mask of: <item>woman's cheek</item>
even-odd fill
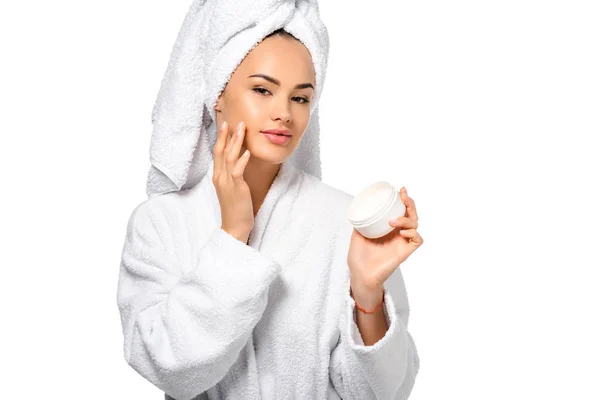
[[[310,119],[310,113],[303,110],[298,112],[294,119],[296,127],[299,131],[299,133],[303,133],[306,129]]]
[[[238,112],[242,120],[246,123],[248,127],[260,130],[265,128],[259,125],[265,123],[265,121],[262,121],[262,115],[266,112],[265,108],[266,104],[259,99],[257,95],[251,96],[241,96],[239,108]]]

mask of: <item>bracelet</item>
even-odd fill
[[[355,305],[357,309],[366,314],[372,314],[379,310],[383,305],[384,304],[385,296],[385,292],[384,292],[382,301],[376,308],[371,311],[368,311],[358,305],[355,300]],[[352,295],[353,299],[355,298]]]

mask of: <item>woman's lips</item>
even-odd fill
[[[260,131],[263,133],[272,134],[284,135],[287,136],[291,136],[291,131],[286,129],[271,129],[269,130]]]
[[[262,131],[263,135],[265,135],[272,143],[280,145],[286,144],[290,140],[291,136],[281,135],[270,133],[268,132],[270,131]]]

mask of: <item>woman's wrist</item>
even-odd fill
[[[353,284],[351,281],[351,295],[357,305],[362,309],[370,311],[375,309],[380,306],[384,298],[384,290],[383,286],[372,287],[368,287],[364,285],[354,282]]]

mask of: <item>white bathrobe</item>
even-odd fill
[[[149,198],[136,207],[129,220],[122,256],[117,298],[123,326],[125,359],[138,373],[174,399],[347,399],[407,399],[413,387],[419,367],[419,359],[414,342],[408,331],[409,306],[400,267],[385,284],[384,313],[390,326],[384,337],[373,346],[365,346],[356,324],[354,302],[350,294],[347,256],[352,228],[347,219],[347,209],[351,196],[284,162],[259,210],[247,245],[221,229],[221,212],[212,179],[213,163],[199,184],[190,189]]]

